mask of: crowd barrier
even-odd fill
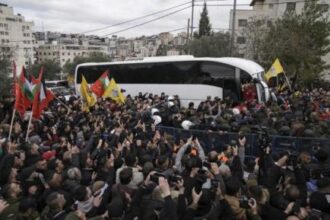
[[[238,143],[238,133],[222,133],[210,131],[200,130],[187,130],[176,128],[171,127],[159,126],[158,129],[163,133],[172,136],[173,140],[183,139],[187,139],[192,136],[196,136],[206,152],[214,149],[219,151],[223,150],[225,146],[232,144]],[[288,150],[292,152],[296,152],[307,151],[312,153],[318,148],[325,148],[329,151],[330,143],[330,139],[310,138],[301,137],[283,136],[272,136],[271,134],[270,139],[271,139],[270,144],[273,152],[276,152],[284,150]],[[246,139],[245,152],[246,155],[255,156],[260,152],[258,145],[258,136],[255,134],[245,134]]]

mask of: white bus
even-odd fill
[[[189,102],[193,102],[197,104],[206,99],[207,96],[223,98],[228,96],[232,98],[236,101],[243,101],[242,86],[243,83],[249,82],[254,84],[257,92],[257,98],[259,102],[266,102],[270,97],[268,86],[264,79],[264,69],[258,64],[249,60],[238,58],[196,58],[192,56],[169,56],[165,57],[155,57],[141,58],[141,60],[112,62],[94,63],[84,63],[77,66],[75,72],[75,85],[76,93],[80,94],[80,85],[83,74],[89,84],[91,84],[98,79],[105,70],[109,70],[109,78],[114,78],[121,88],[125,90],[125,95],[137,96],[139,92],[156,94],[160,95],[163,92],[168,95],[178,95],[183,106],[187,106]]]

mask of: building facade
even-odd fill
[[[62,35],[55,39],[52,38],[53,41],[38,41],[38,48],[36,48],[36,62],[42,62],[46,60],[51,60],[60,63],[62,68],[66,62],[72,62],[76,56],[86,56],[94,52],[98,52],[108,54],[108,48],[107,43],[99,39],[95,38],[90,39],[83,36],[62,34]]]
[[[31,21],[26,21],[24,17],[20,14],[15,15],[13,8],[5,4],[0,4],[0,54],[16,62],[17,71],[24,65],[34,64],[35,59],[34,48],[35,40],[33,35],[33,31],[34,23]]]
[[[240,56],[248,58],[252,58],[246,46],[248,40],[244,32],[247,26],[249,21],[253,19],[257,19],[264,18],[268,20],[275,20],[282,17],[286,11],[294,11],[298,14],[302,12],[305,3],[304,1],[290,0],[252,0],[250,6],[253,6],[252,10],[236,10],[235,27],[235,36],[234,42]],[[318,4],[323,5],[327,7],[330,6],[330,0],[319,0]],[[233,9],[230,12],[230,29],[232,29],[233,22]],[[330,52],[323,59],[330,65]]]

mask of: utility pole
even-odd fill
[[[196,0],[192,0],[192,6],[191,21],[191,27],[190,38],[193,39],[193,33],[194,29],[193,31],[194,26],[193,28],[194,22],[194,1]]]
[[[230,49],[231,57],[233,54],[234,42],[235,36],[235,32],[236,18],[236,14],[237,0],[234,0],[233,8],[232,27],[231,40]]]
[[[190,52],[189,43],[189,39],[190,35],[189,34],[190,24],[190,20],[188,17],[187,30],[186,40],[187,50],[187,54],[191,53]]]

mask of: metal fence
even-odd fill
[[[162,133],[166,133],[174,138],[174,140],[183,139],[187,139],[192,136],[196,136],[206,152],[213,150],[221,151],[228,145],[234,142],[238,142],[238,133],[222,133],[210,131],[200,130],[186,130],[177,128],[160,126],[158,128]],[[271,140],[270,144],[273,152],[276,152],[284,150],[288,150],[297,152],[306,151],[313,152],[317,147],[329,149],[330,145],[330,139],[308,138],[303,137],[281,136],[270,136]],[[245,134],[246,139],[245,154],[247,155],[254,156],[258,155],[259,149],[257,144],[258,142],[258,136],[255,134]]]

